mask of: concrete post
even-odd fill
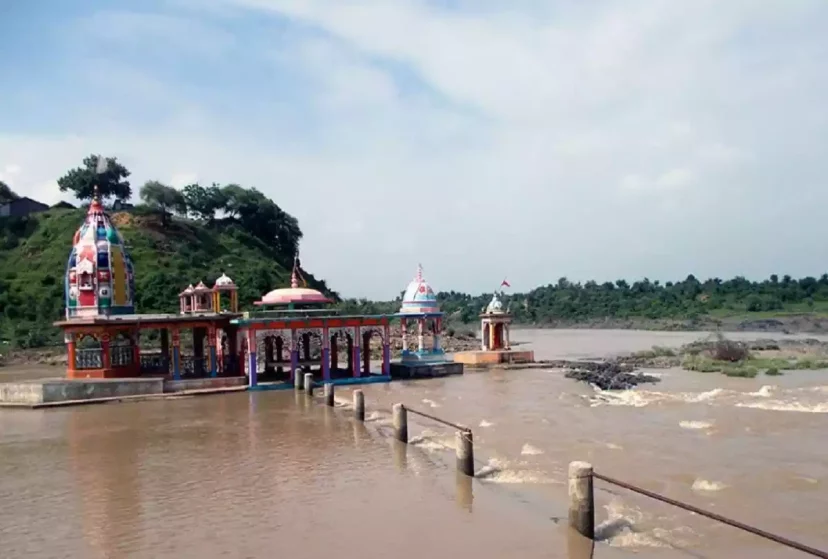
[[[593,468],[591,464],[584,462],[570,462],[568,480],[569,508],[569,526],[588,539],[594,539],[594,506],[593,483]]]
[[[334,407],[335,404],[334,385],[329,382],[324,385],[324,392],[325,404],[329,407]]]
[[[303,375],[302,375],[297,372],[294,376],[294,386],[295,390],[300,391],[304,390],[304,379]]]
[[[393,423],[393,438],[407,444],[408,442],[407,413],[405,408],[402,403],[394,404],[392,409],[393,415],[392,421]]]
[[[471,431],[456,431],[456,465],[457,471],[471,477],[475,476],[474,474],[473,436]]]
[[[313,396],[314,382],[312,373],[305,373],[304,378],[304,390],[308,396]]]
[[[362,390],[355,390],[353,393],[353,398],[354,416],[356,420],[360,422],[364,422],[365,418],[365,412],[364,395]]]

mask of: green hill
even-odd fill
[[[276,250],[245,229],[234,219],[217,220],[210,223],[188,219],[167,217],[164,224],[156,211],[140,207],[129,212],[112,213],[110,217],[123,236],[135,265],[137,310],[142,313],[178,311],[178,292],[191,283],[204,282],[209,285],[224,271],[239,284],[239,301],[242,308],[247,308],[264,293],[277,287],[288,285],[293,256]],[[59,341],[59,331],[50,324],[64,315],[63,283],[66,265],[74,234],[84,219],[85,210],[52,210],[27,217],[0,219],[0,337],[24,348]],[[303,273],[310,286],[335,296],[324,283],[307,273]]]

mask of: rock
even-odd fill
[[[627,390],[643,383],[655,383],[660,381],[659,377],[634,372],[634,367],[627,363],[615,361],[576,361],[557,360],[542,362],[550,367],[566,369],[565,377],[583,382],[587,382],[604,390]]]

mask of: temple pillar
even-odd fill
[[[329,331],[326,325],[322,330],[322,364],[321,368],[323,381],[326,381],[330,380],[330,344]]]
[[[420,317],[417,321],[418,333],[418,353],[422,353],[424,350],[424,325],[425,319]]]
[[[353,333],[352,338],[354,340],[353,345],[353,352],[352,359],[353,363],[352,367],[354,377],[361,377],[360,356],[360,347],[359,343],[360,335],[360,327],[356,326]]]
[[[401,318],[400,321],[401,329],[401,333],[402,351],[407,353],[408,349],[407,328],[407,323],[405,318]]]
[[[330,369],[334,371],[338,370],[338,334],[334,333],[330,338]]]
[[[74,333],[70,332],[64,332],[64,339],[67,349],[67,377],[72,379],[76,364],[76,337]]]
[[[102,365],[104,378],[109,377],[112,368],[111,361],[111,355],[110,351],[111,343],[110,333],[106,332],[101,335],[101,341],[100,341],[102,356]]]
[[[382,365],[382,374],[385,376],[390,376],[390,364],[391,360],[390,341],[390,328],[388,324],[385,324],[383,330]]]
[[[283,353],[284,345],[284,341],[282,336],[282,332],[280,332],[280,335],[276,337],[274,342],[275,348],[275,357],[277,365],[276,370],[279,374],[283,373],[283,368],[282,364],[284,361]]]
[[[346,350],[348,356],[347,361],[347,372],[353,376],[354,374],[353,360],[354,350],[354,341],[352,335],[347,335]]]
[[[217,346],[216,329],[211,325],[207,331],[207,336],[209,359],[209,373],[211,377],[218,377],[218,357]]]
[[[173,380],[180,380],[181,376],[180,371],[180,333],[177,328],[172,330],[172,350],[173,372]]]
[[[441,319],[437,318],[434,322],[433,337],[433,351],[439,353],[441,350]]]
[[[136,376],[140,376],[141,372],[141,354],[140,350],[141,346],[141,333],[140,329],[136,328],[132,331],[131,340],[132,340],[133,356],[133,365],[134,371]]]
[[[503,341],[504,349],[508,350],[511,349],[510,346],[509,334],[510,326],[508,323],[504,323],[503,326]]]
[[[252,388],[257,386],[258,375],[257,368],[257,332],[253,329],[248,329],[247,334],[248,360],[248,386]]]

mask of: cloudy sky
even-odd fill
[[[558,279],[681,279],[691,272],[699,276],[819,275],[828,269],[828,3],[823,0],[324,0],[79,0],[67,1],[0,2],[0,178],[21,193],[52,203],[61,198],[55,180],[91,152],[116,156],[132,170],[135,187],[152,178],[180,186],[193,182],[235,182],[259,188],[301,221],[303,264],[347,296],[392,297],[400,292],[421,261],[435,289],[479,292],[496,287],[505,275],[519,291]]]

